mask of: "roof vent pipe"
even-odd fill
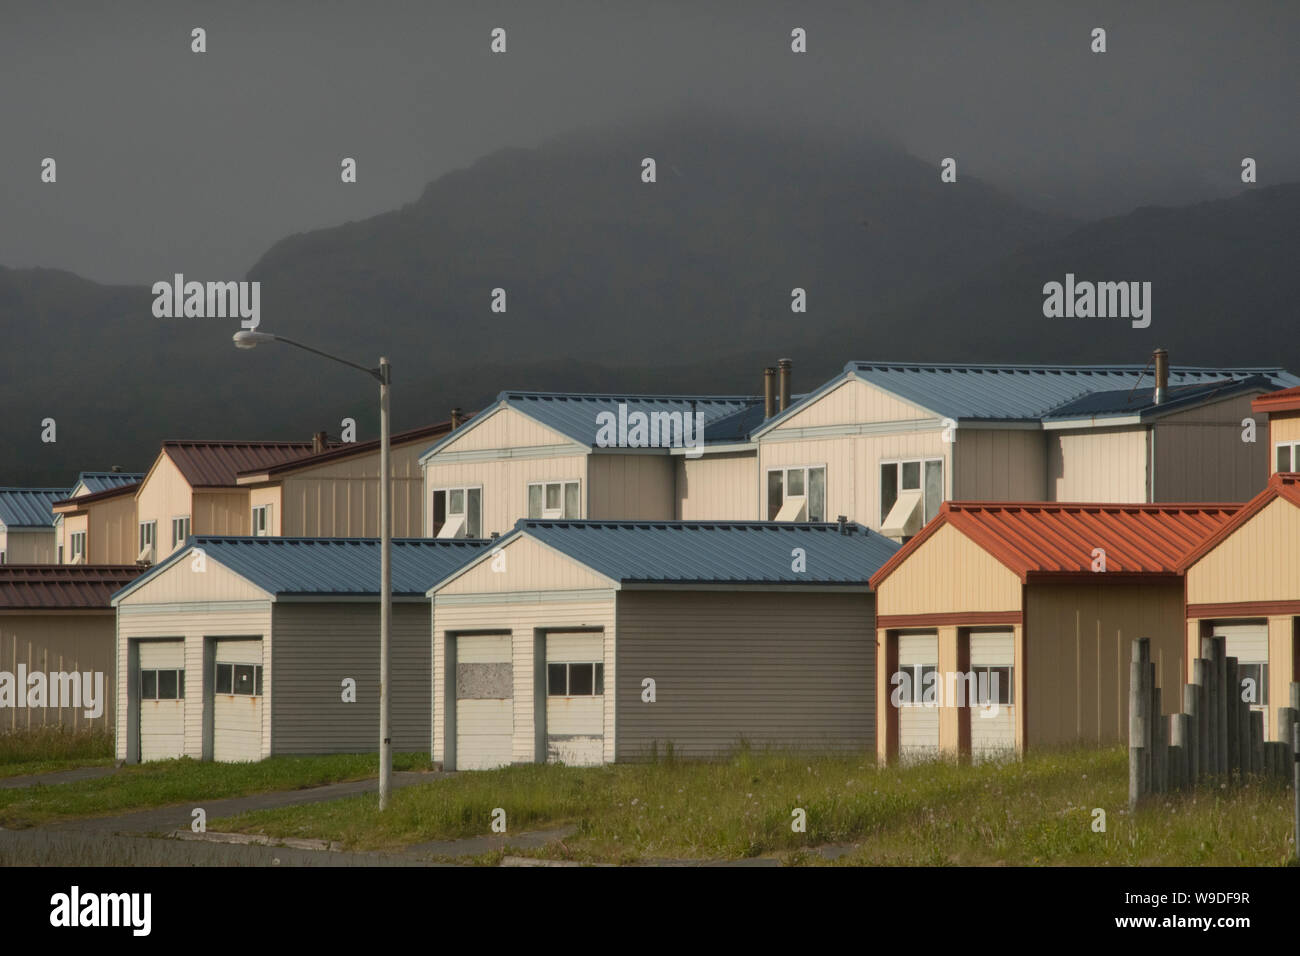
[[[450,416],[450,424],[452,429],[459,427],[463,419],[461,407],[455,407],[451,409]]]
[[[770,419],[775,413],[776,409],[775,380],[777,370],[773,367],[766,367],[763,371],[764,419]]]
[[[778,362],[778,388],[779,402],[778,411],[785,411],[790,405],[790,382],[792,362],[789,358],[781,358]]]
[[[839,515],[837,518],[838,530],[841,535],[847,535],[848,533],[847,516],[843,515]]]
[[[321,431],[313,434],[312,439],[312,448],[313,454],[319,454],[325,451],[327,440],[327,432]]]
[[[1153,356],[1155,367],[1155,382],[1154,403],[1158,405],[1165,402],[1167,394],[1169,373],[1168,360],[1168,351],[1162,348],[1154,350]]]

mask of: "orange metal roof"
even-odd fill
[[[113,594],[136,579],[145,569],[132,566],[86,565],[0,565],[0,610],[61,610],[110,609],[110,599]]]
[[[951,524],[1025,581],[1035,576],[1092,574],[1093,549],[1104,549],[1107,574],[1178,574],[1180,561],[1195,547],[1219,529],[1243,507],[1239,504],[1107,504],[1032,502],[946,502],[937,516],[870,579],[873,590],[942,526]]]
[[[1275,498],[1282,498],[1300,508],[1300,473],[1274,473],[1263,491],[1242,506],[1233,517],[1186,554],[1179,564],[1179,571],[1184,572],[1258,513]]]
[[[1264,394],[1256,397],[1252,402],[1252,410],[1256,412],[1268,412],[1300,410],[1300,387],[1293,387]]]
[[[175,464],[191,487],[236,487],[238,472],[265,468],[311,455],[314,449],[311,442],[186,441],[164,441],[163,449]]]

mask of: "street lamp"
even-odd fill
[[[377,368],[368,368],[284,337],[264,332],[241,330],[232,337],[237,348],[248,350],[264,343],[277,342],[293,346],[365,372],[378,381],[380,386],[380,417],[381,437],[380,470],[381,564],[380,625],[380,746],[379,807],[381,811],[387,808],[391,789],[392,753],[390,726],[390,707],[391,567],[390,424],[389,394],[391,375],[389,359],[381,357]]]

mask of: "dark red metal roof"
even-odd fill
[[[311,442],[188,441],[164,441],[163,448],[192,488],[236,487],[238,473],[242,471],[263,470],[278,464],[311,455],[314,449]]]
[[[1258,412],[1267,412],[1300,410],[1300,387],[1294,387],[1266,393],[1257,397],[1252,401],[1252,410]]]
[[[372,453],[379,448],[380,439],[335,445],[322,452],[295,459],[284,461],[269,467],[242,469],[240,475],[255,475],[264,474],[271,476],[290,471],[344,459],[356,455]],[[390,446],[394,447],[414,441],[425,441],[449,433],[452,429],[450,420],[389,435]]]
[[[66,514],[69,506],[75,506],[76,510],[80,510],[84,505],[96,503],[129,494],[134,495],[139,489],[142,483],[138,481],[106,489],[100,492],[83,494],[74,498],[66,499],[54,502],[52,508],[56,509],[63,508]]]
[[[1181,561],[1195,548],[1221,528],[1244,506],[1232,503],[1190,504],[1109,504],[1022,502],[944,502],[938,515],[871,578],[873,589],[944,524],[952,525],[1026,581],[1035,576],[1092,574],[1094,548],[1105,551],[1106,574],[1177,575]]]
[[[87,565],[2,565],[0,569],[0,610],[62,610],[109,609],[111,596],[139,576],[145,569],[133,566]]]

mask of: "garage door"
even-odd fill
[[[912,634],[900,636],[898,640],[899,669],[908,673],[913,700],[901,702],[899,710],[899,758],[907,762],[935,759],[939,754],[939,707],[923,703],[927,674],[937,673],[937,634]],[[935,693],[942,693],[942,687],[935,683]]]
[[[573,766],[594,766],[604,762],[604,633],[551,632],[546,636],[547,686],[547,760]]]
[[[971,711],[971,754],[974,761],[1003,758],[1015,754],[1015,730],[1013,681],[1014,647],[1013,632],[973,632],[970,636],[970,669],[976,674],[978,703]]]
[[[489,769],[510,764],[512,760],[513,720],[513,673],[511,634],[465,635],[456,638],[456,769],[461,770]]]
[[[1265,739],[1274,740],[1276,735],[1269,713],[1268,683],[1269,673],[1267,623],[1250,623],[1214,625],[1213,635],[1225,637],[1225,656],[1237,658],[1239,678],[1242,682],[1242,693],[1252,693],[1256,701],[1250,708],[1264,713],[1264,729]]]
[[[254,761],[262,759],[263,675],[262,641],[258,639],[229,639],[216,641],[215,654],[213,708],[213,760],[229,762]]]
[[[184,753],[184,698],[185,654],[183,640],[141,641],[138,645],[139,745],[141,761],[178,758]]]

